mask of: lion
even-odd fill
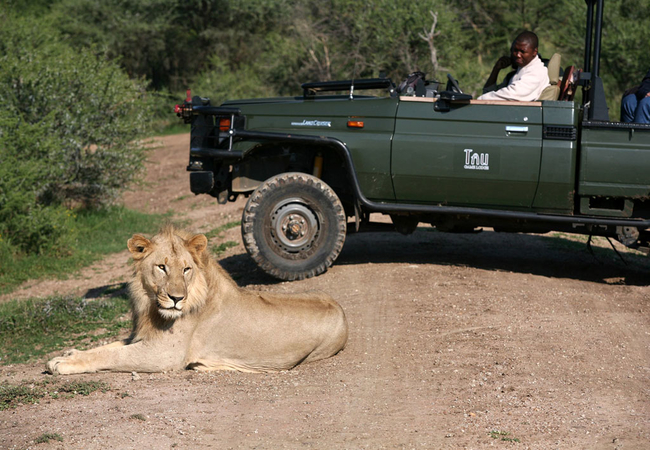
[[[159,372],[180,369],[189,369],[205,371],[232,370],[247,372],[272,372],[292,369],[299,364],[332,357],[344,348],[348,334],[347,320],[340,305],[325,293],[280,294],[241,289],[219,264],[207,253],[207,237],[201,234],[193,235],[172,226],[167,226],[151,239],[137,234],[126,242],[134,261],[135,276],[129,286],[133,324],[132,332],[129,338],[86,351],[72,350],[49,361],[45,367],[51,374],[73,374],[105,371],[122,372]]]

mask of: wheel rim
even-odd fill
[[[271,218],[271,235],[276,246],[288,253],[297,253],[305,250],[311,247],[318,237],[319,228],[319,222],[316,214],[302,199],[296,198],[291,198],[283,201],[274,206]]]

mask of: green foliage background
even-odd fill
[[[196,94],[211,97],[214,104],[234,98],[301,94],[300,84],[307,81],[375,77],[385,74],[398,82],[415,69],[427,72],[428,78],[442,80],[451,72],[467,92],[477,95],[496,58],[507,53],[513,37],[527,28],[540,36],[540,53],[547,58],[557,51],[563,55],[562,65],[584,66],[585,0],[422,0],[414,3],[389,0],[9,0],[0,5],[0,165],[0,255],[18,251],[31,253],[65,251],[71,240],[70,206],[101,207],[110,203],[136,178],[146,152],[142,139],[149,125],[172,122],[171,106],[183,98],[186,87]],[[650,41],[650,3],[646,0],[606,0],[601,69],[612,119],[616,119],[622,91],[639,82],[650,66],[645,45]],[[434,38],[428,43],[423,36],[432,31]]]
[[[97,47],[77,48],[70,45],[48,17],[35,18],[4,11],[0,16],[0,108],[0,252],[49,253],[54,252],[67,253],[73,236],[72,207],[98,208],[109,204],[117,198],[122,189],[134,180],[140,172],[145,155],[145,147],[140,139],[147,131],[150,118],[151,102],[147,100],[145,84],[127,76],[116,61],[110,59]]]
[[[496,58],[507,52],[514,35],[528,28],[540,36],[540,52],[548,58],[555,52],[563,53],[563,65],[583,66],[586,8],[584,0],[426,0],[416,2],[397,2],[393,0],[238,0],[143,0],[136,2],[121,0],[62,0],[51,2],[50,13],[59,28],[76,47],[101,46],[111,58],[117,58],[131,77],[146,77],[153,89],[179,92],[188,87],[209,88],[211,96],[217,99],[270,94],[291,95],[300,93],[299,84],[306,81],[378,76],[381,71],[398,81],[414,70],[423,70],[431,79],[443,79],[451,71],[468,91],[478,93]],[[606,86],[613,99],[647,72],[649,64],[644,45],[650,38],[650,3],[646,0],[606,0],[601,67]],[[431,12],[438,13],[435,42],[440,67],[432,66],[428,44],[419,36],[432,26]]]

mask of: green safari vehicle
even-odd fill
[[[584,72],[568,66],[560,79],[559,64],[548,64],[552,85],[537,102],[479,101],[464,93],[451,75],[445,86],[421,79],[400,88],[387,78],[306,83],[300,97],[229,101],[219,106],[210,105],[210,100],[196,96],[175,107],[178,115],[191,125],[189,171],[192,192],[212,195],[222,204],[244,195],[248,197],[241,223],[244,244],[251,257],[268,274],[288,281],[319,275],[330,267],[343,247],[347,232],[374,228],[369,219],[371,212],[390,216],[392,229],[408,235],[421,223],[429,223],[440,231],[455,232],[471,231],[478,227],[491,227],[499,231],[544,233],[552,230],[612,237],[629,247],[647,249],[650,241],[650,125],[610,122],[599,71],[603,0],[587,0],[587,25]],[[358,95],[358,90],[384,90],[388,95]],[[572,101],[576,89],[583,88],[582,104]]]

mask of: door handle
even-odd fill
[[[506,126],[505,129],[507,134],[526,134],[528,131],[528,127],[526,126]]]

